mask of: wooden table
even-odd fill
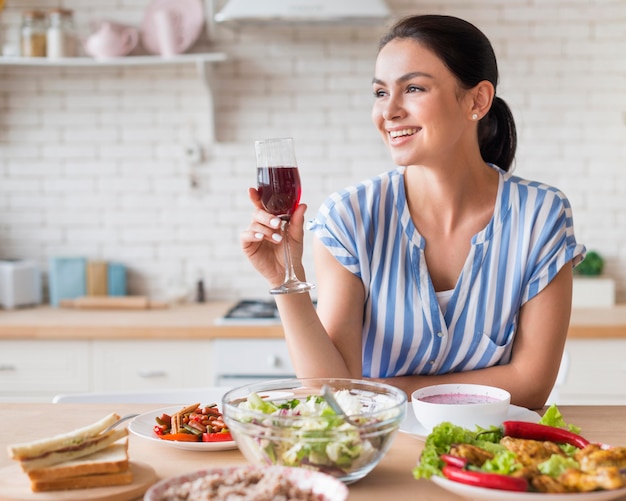
[[[146,412],[161,406],[150,404],[67,404],[9,403],[0,405],[0,448],[4,450],[8,444],[27,441],[37,438],[63,432],[95,421],[111,412],[122,414]],[[377,467],[365,478],[349,487],[351,501],[397,500],[414,499],[440,501],[461,499],[426,480],[415,480],[411,474],[422,449],[423,442],[410,435],[399,432],[390,450]],[[155,444],[131,434],[129,452],[131,460],[149,463],[161,479],[213,466],[246,464],[246,460],[238,450],[215,452],[198,452],[179,450]],[[567,421],[582,427],[582,434],[590,440],[626,446],[626,406],[565,406],[559,408]],[[0,468],[13,464],[6,453],[2,452],[0,456]],[[38,430],[37,425],[46,425]]]

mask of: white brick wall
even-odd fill
[[[253,140],[282,134],[294,136],[304,184],[303,201],[309,204],[310,217],[328,193],[392,167],[370,120],[372,70],[382,28],[258,27],[237,31],[220,26],[212,50],[227,52],[229,61],[215,65],[216,85],[214,89],[218,143],[210,146],[206,94],[193,66],[109,68],[25,68],[0,66],[0,258],[19,256],[38,259],[45,266],[49,255],[75,255],[123,261],[130,269],[130,292],[158,296],[193,291],[196,279],[202,274],[210,298],[265,297],[266,285],[248,265],[239,248],[238,234],[247,224],[251,212],[246,189],[255,182]],[[498,55],[501,74],[499,93],[514,110],[519,130],[518,174],[557,185],[572,199],[578,239],[607,257],[607,272],[618,280],[618,300],[626,302],[626,57],[626,2],[622,0],[387,0],[396,15],[433,12],[457,15],[475,23],[489,36]],[[75,9],[77,24],[86,33],[89,22],[103,17],[139,26],[148,0],[8,0],[0,21],[7,41],[12,41],[22,8],[63,6]],[[196,169],[200,187],[192,190],[182,148],[192,139],[201,141],[206,160]],[[309,246],[305,254],[310,278],[315,280]]]

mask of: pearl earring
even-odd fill
[[[477,120],[478,118],[478,114],[474,113],[471,118],[474,120]]]

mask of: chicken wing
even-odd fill
[[[603,467],[591,472],[586,472],[576,469],[568,469],[559,476],[558,481],[569,489],[580,492],[587,492],[602,489],[608,490],[617,489],[625,486],[624,479],[617,467]]]
[[[581,471],[593,471],[599,468],[612,466],[619,469],[626,468],[626,447],[614,447],[606,449],[601,448],[598,444],[591,444],[583,449],[579,450],[575,453],[574,458],[579,462]]]
[[[554,454],[565,456],[565,454],[557,444],[552,442],[513,438],[508,436],[501,439],[500,443],[509,450],[515,453],[519,462],[526,467],[534,468],[539,464],[549,459]]]
[[[453,444],[450,449],[449,454],[458,457],[466,459],[469,464],[480,467],[488,460],[494,458],[493,454],[477,446],[469,444]]]

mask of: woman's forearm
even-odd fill
[[[318,316],[309,294],[305,293],[276,296],[276,301],[292,363],[296,371],[297,377],[360,377],[360,375],[351,374],[345,361],[327,333]]]

